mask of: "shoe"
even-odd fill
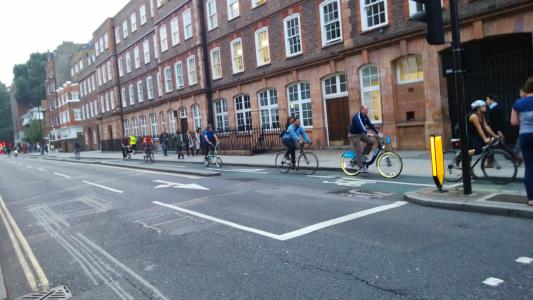
[[[284,155],[284,160],[289,161],[290,161],[290,159],[288,155]]]

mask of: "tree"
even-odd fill
[[[5,141],[13,141],[13,134],[12,121],[10,101],[10,96],[5,85],[0,82],[0,140]]]
[[[45,68],[47,61],[47,53],[34,53],[30,55],[30,59],[24,64],[15,65],[13,69],[14,77],[14,81],[17,88],[15,97],[18,102],[26,105],[32,107],[39,105],[41,100],[45,98],[46,96],[44,83],[46,78],[46,73]]]
[[[44,126],[41,120],[32,120],[30,123],[25,126],[23,130],[24,132],[24,136],[23,141],[26,142],[34,144],[38,143],[41,139],[42,126]]]

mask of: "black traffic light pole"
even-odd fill
[[[453,62],[454,86],[454,90],[455,98],[458,104],[459,112],[459,120],[461,144],[461,158],[462,164],[463,186],[464,194],[468,195],[472,193],[471,180],[470,157],[468,147],[467,123],[465,94],[464,85],[464,74],[463,57],[464,49],[462,49],[459,23],[458,6],[458,0],[450,0],[450,14],[451,18],[452,40]]]

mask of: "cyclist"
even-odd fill
[[[124,136],[121,141],[121,146],[123,158],[126,158],[129,151],[129,138],[128,140],[127,136]]]
[[[129,143],[132,151],[133,151],[133,154],[135,154],[137,149],[137,139],[135,135],[133,134],[131,134]]]
[[[215,144],[216,146],[219,142],[217,135],[212,131],[212,127],[210,123],[208,125],[203,133],[203,137],[205,141],[204,145],[205,159],[207,159],[210,152],[214,150]]]
[[[151,153],[152,151],[153,140],[151,136],[149,135],[146,136],[145,135],[142,141],[142,144],[145,155],[146,156],[148,157]]]
[[[368,135],[367,127],[371,129],[374,132],[380,137],[382,137],[382,135],[378,130],[372,123],[368,117],[368,110],[369,110],[367,105],[362,105],[360,111],[355,114],[352,119],[350,128],[348,136],[349,140],[357,154],[356,156],[356,160],[358,167],[361,172],[365,172],[363,162],[363,154],[366,159],[372,149],[374,142]],[[364,149],[365,150],[361,151],[361,140],[366,144]]]
[[[295,151],[298,143],[303,143],[302,140],[311,145],[312,142],[306,133],[304,129],[300,125],[300,120],[297,115],[293,120],[292,124],[288,127],[283,137],[283,142],[287,149],[285,156],[285,160],[289,160],[289,154],[293,169],[295,166]]]
[[[481,154],[483,150],[485,144],[490,144],[492,137],[496,138],[500,137],[490,127],[486,121],[484,115],[488,109],[484,100],[475,100],[471,105],[472,112],[468,119],[468,125],[467,129],[469,142],[469,153],[471,156],[474,155]]]

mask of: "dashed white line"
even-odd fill
[[[43,172],[47,172],[47,170],[42,168],[38,168],[36,169]]]
[[[514,261],[520,263],[525,264],[529,264],[533,263],[533,258],[527,257],[520,257]]]
[[[59,176],[67,178],[73,178],[71,176],[55,172],[52,174]]]
[[[30,169],[34,169],[34,167],[32,166],[27,165],[26,167]]]
[[[495,287],[503,283],[504,281],[500,279],[492,277],[489,277],[483,281],[483,283],[490,286]]]
[[[123,191],[115,189],[101,185],[84,180],[82,181],[85,183],[94,186],[110,191],[117,193],[123,193]]]

